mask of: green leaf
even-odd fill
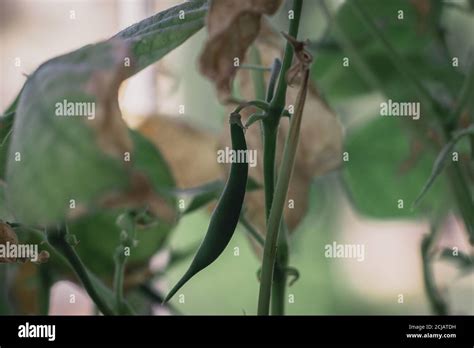
[[[76,247],[76,251],[87,266],[94,273],[101,277],[108,277],[113,274],[114,264],[113,256],[117,246],[120,241],[120,230],[115,223],[118,213],[117,211],[108,211],[82,217],[68,226],[71,234],[74,234],[79,242]],[[141,267],[145,266],[150,258],[163,247],[172,227],[164,224],[158,224],[150,227],[142,228],[137,229],[137,239],[138,243],[131,253],[128,259],[128,266],[132,267]]]
[[[330,42],[336,41],[339,45],[321,45],[316,47],[317,55],[312,72],[312,77],[318,84],[328,98],[338,100],[363,94],[379,89],[393,99],[405,99],[413,95],[413,91],[409,90],[401,82],[399,74],[384,47],[371,36],[365,25],[354,12],[350,2],[345,2],[336,14],[332,23],[329,37],[324,39]],[[459,87],[462,81],[462,75],[458,70],[453,70],[450,61],[451,57],[446,50],[439,38],[439,31],[442,2],[430,2],[430,14],[421,18],[412,2],[407,0],[389,0],[382,2],[375,0],[365,0],[361,3],[379,29],[396,50],[413,68],[425,84],[440,88],[439,81],[443,81],[445,94],[454,98],[454,93]],[[357,60],[370,69],[380,82],[380,85],[374,84],[365,71],[361,70]],[[398,20],[398,11],[403,11],[404,16],[403,20]],[[344,66],[342,60],[349,57],[349,66]],[[354,46],[352,51],[348,45]]]
[[[117,100],[118,87],[123,80],[156,61],[176,47],[202,27],[207,5],[205,0],[199,0],[174,7],[125,29],[110,40],[87,46],[65,55],[50,60],[39,67],[28,79],[21,94],[16,111],[14,125],[9,147],[6,171],[7,196],[10,207],[20,221],[33,225],[51,225],[68,217],[70,200],[74,199],[77,205],[90,209],[96,209],[100,201],[111,195],[122,195],[132,188],[132,176],[136,171],[123,161],[133,142],[121,118]],[[62,103],[95,107],[96,113],[91,119],[84,117],[60,117],[56,115]],[[155,190],[161,179],[154,176],[151,180]],[[180,11],[184,11],[184,19],[179,19]],[[126,64],[129,57],[131,65]]]
[[[9,147],[12,130],[14,117],[14,112],[10,112],[1,117],[0,118],[0,179],[3,179],[5,176],[5,170],[8,153],[8,149]]]
[[[415,217],[422,212],[418,211],[412,212],[409,205],[414,200],[419,189],[423,184],[431,169],[435,157],[428,151],[422,151],[417,160],[412,163],[412,167],[405,172],[400,171],[401,166],[410,156],[410,138],[404,133],[403,122],[413,122],[412,120],[389,118],[378,118],[348,134],[346,141],[346,150],[349,155],[349,160],[345,164],[342,175],[350,198],[356,209],[362,213],[375,218],[399,218]],[[429,200],[430,208],[434,208],[438,205],[450,205],[449,197],[444,178],[433,186],[433,190],[429,192]],[[398,208],[399,199],[403,200],[403,208]]]
[[[113,255],[120,240],[120,228],[116,225],[117,217],[123,211],[117,210],[111,211],[102,211],[79,219],[69,224],[69,231],[76,236],[79,241],[76,250],[81,258],[91,271],[102,277],[110,276],[113,272],[114,264]],[[175,182],[168,164],[157,148],[148,140],[136,131],[130,131],[134,144],[134,151],[131,156],[134,167],[139,172],[148,176],[156,190],[174,189]],[[144,266],[155,253],[162,248],[174,225],[169,224],[160,221],[156,223],[142,228],[138,226],[136,235],[138,242],[127,262],[130,267]],[[177,211],[176,199],[172,196],[166,198]]]
[[[416,208],[421,200],[432,186],[436,179],[441,173],[444,168],[445,168],[448,157],[452,152],[457,143],[465,136],[474,134],[474,125],[469,127],[456,133],[451,141],[444,145],[434,162],[431,174],[413,204],[413,208]]]
[[[6,221],[8,222],[13,221],[13,217],[7,207],[5,194],[6,186],[4,182],[0,180],[0,220]]]
[[[142,69],[159,59],[167,53],[181,44],[187,39],[204,26],[204,18],[207,12],[208,7],[207,0],[194,0],[175,6],[133,25],[117,34],[111,39],[118,38],[122,39],[131,44],[132,48],[131,50],[137,62],[135,62],[137,71]],[[184,18],[180,18],[180,14],[184,15]]]
[[[164,157],[156,146],[141,134],[133,130],[129,130],[130,134],[134,144],[134,150],[132,156],[134,167],[136,170],[148,176],[152,184],[156,190],[165,192],[175,188],[175,181],[172,173]],[[175,204],[175,198],[171,201]]]

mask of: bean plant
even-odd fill
[[[460,217],[471,246],[474,242],[473,160],[474,156],[474,55],[453,56],[442,27],[441,13],[456,5],[439,1],[400,1],[349,0],[337,7],[330,1],[320,0],[315,8],[328,23],[326,31],[317,42],[305,39],[304,7],[310,5],[302,0],[254,2],[241,12],[255,17],[258,28],[279,10],[286,27],[275,36],[285,45],[281,56],[274,56],[271,66],[262,65],[263,50],[257,44],[258,29],[248,42],[239,41],[230,43],[239,47],[238,57],[230,57],[218,50],[212,53],[225,62],[227,73],[211,80],[217,85],[216,97],[226,106],[225,131],[235,153],[248,151],[249,130],[259,127],[263,159],[263,182],[257,182],[250,174],[248,162],[232,162],[228,169],[228,177],[196,187],[179,187],[163,154],[147,137],[124,124],[118,103],[118,89],[121,83],[156,62],[197,33],[212,19],[214,5],[220,1],[195,0],[172,7],[135,24],[108,39],[48,60],[30,75],[16,98],[0,117],[0,244],[38,244],[42,250],[35,264],[37,313],[48,314],[51,284],[60,279],[73,279],[81,284],[101,314],[108,315],[128,315],[148,313],[149,309],[135,304],[134,294],[138,294],[178,315],[179,311],[169,301],[197,276],[211,268],[228,246],[239,225],[253,244],[262,249],[259,269],[244,271],[257,274],[259,290],[255,295],[255,313],[259,315],[285,315],[288,288],[301,274],[290,262],[292,253],[290,227],[284,213],[296,160],[309,93],[316,93],[323,104],[338,111],[342,100],[366,92],[376,92],[388,100],[419,103],[421,117],[417,120],[378,117],[366,125],[348,133],[340,156],[337,182],[360,213],[377,218],[426,218],[432,227],[419,246],[426,296],[434,314],[451,314],[450,305],[433,277],[433,262],[441,258],[455,263],[464,270],[472,269],[474,262],[469,252],[448,249],[439,250],[438,241],[443,232],[441,223],[451,209]],[[206,234],[200,245],[180,253],[169,249],[166,243],[182,218],[210,204],[214,205]],[[2,260],[0,267],[0,314],[14,314],[20,310],[11,300],[13,270],[27,260],[16,257]],[[261,231],[246,219],[245,197],[256,191],[263,191],[265,226]],[[179,262],[189,262],[189,268],[178,282],[164,294],[153,286],[153,280],[166,277],[169,269]],[[247,69],[252,77],[253,98],[240,100],[232,87],[236,75]],[[70,107],[67,101],[96,107],[93,119],[58,117]],[[397,162],[405,156],[407,139],[413,139],[423,150],[410,154],[406,167],[410,175],[395,177]],[[146,266],[152,256],[163,249],[170,252],[168,267],[157,274],[152,274]],[[472,2],[453,10],[473,14]],[[284,141],[279,138],[283,121],[290,123]],[[289,99],[289,88],[297,91],[295,98]],[[187,199],[186,206],[181,206],[183,196]],[[277,145],[282,147],[280,159]],[[402,42],[401,49],[393,43]]]

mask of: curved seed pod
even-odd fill
[[[198,250],[188,270],[166,297],[164,302],[166,302],[191,278],[197,273],[215,261],[222,253],[230,241],[232,237],[238,222],[245,194],[248,174],[248,163],[238,163],[235,161],[231,165],[230,174],[224,189],[212,214],[207,233]],[[247,147],[244,135],[244,131],[239,114],[233,113],[230,117],[230,130],[233,150],[238,151],[246,151]]]

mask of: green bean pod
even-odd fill
[[[173,288],[166,297],[164,302],[169,301],[180,288],[190,279],[196,274],[208,266],[220,256],[230,241],[236,228],[239,218],[245,194],[248,174],[248,163],[238,163],[235,160],[231,165],[230,174],[223,191],[213,212],[207,232],[188,270]],[[237,151],[242,150],[246,151],[247,147],[244,135],[244,131],[239,114],[233,113],[230,117],[230,129],[232,145],[233,150]]]

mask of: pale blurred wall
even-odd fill
[[[0,55],[1,59],[0,82],[0,110],[6,108],[18,92],[26,79],[24,74],[29,75],[43,62],[55,56],[71,51],[87,44],[108,38],[117,31],[117,1],[103,0],[62,1],[54,0],[0,0],[0,11],[3,17],[9,17],[10,20],[0,22]]]

